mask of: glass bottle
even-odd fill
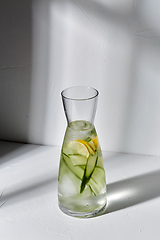
[[[94,120],[97,106],[98,92],[95,88],[80,86],[78,87],[73,87],[63,90],[61,94],[65,113],[67,120],[67,126],[61,151],[58,181],[58,200],[60,209],[66,214],[77,217],[92,217],[98,214],[104,210],[106,206],[106,186],[105,173],[102,154],[96,131],[94,125]]]

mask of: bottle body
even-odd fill
[[[62,211],[70,215],[82,217],[90,217],[95,215],[104,209],[106,205],[106,186],[105,173],[102,154],[97,135],[94,125],[87,121],[79,120],[81,121],[74,121],[69,124],[66,130],[61,152],[58,183],[58,192],[59,206]]]
[[[94,124],[94,119],[96,111],[98,95],[98,92],[95,88],[83,87],[74,87],[63,90],[61,94],[62,96],[63,106],[67,121],[67,128],[65,134],[61,151],[58,181],[58,200],[60,209],[65,213],[72,216],[81,217],[91,217],[97,215],[106,208],[106,186],[105,173],[102,154]]]

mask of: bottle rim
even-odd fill
[[[61,92],[61,96],[66,99],[69,100],[79,101],[90,100],[95,98],[99,95],[99,91],[96,89],[92,87],[86,86],[72,86],[74,87],[69,87],[65,89]],[[72,91],[73,93],[74,89],[75,91],[79,90],[81,89],[82,96],[83,96],[84,90],[87,91],[88,91],[88,97],[80,97],[81,96],[77,97],[69,96]],[[90,95],[89,93],[90,90]],[[92,90],[92,94],[91,92]],[[68,91],[68,95],[67,93]],[[74,94],[75,96],[75,93]]]

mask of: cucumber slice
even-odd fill
[[[94,155],[95,156],[90,155],[87,160],[87,162],[86,166],[84,170],[84,173],[81,186],[80,193],[82,193],[85,188],[86,185],[89,181],[93,173],[96,166],[98,160],[98,156]]]
[[[68,167],[78,178],[82,180],[84,174],[84,170],[79,166],[74,166],[74,165],[70,158],[67,154],[63,153],[63,159],[65,163]]]
[[[72,157],[76,159],[76,157],[80,157],[79,155],[69,156],[63,152],[62,154],[63,156],[63,161],[64,163],[68,168],[71,172],[71,174],[67,173],[69,175],[71,175],[71,180],[73,180],[74,179],[72,175],[73,173],[80,181],[78,184],[74,181],[77,186],[76,188],[78,194],[78,192],[82,194],[83,192],[86,188],[90,188],[92,192],[96,195],[102,191],[106,185],[105,178],[105,172],[103,168],[101,167],[96,166],[98,161],[98,156],[96,155],[88,157],[87,162],[86,164],[78,165],[74,165],[73,160],[72,162]],[[79,161],[78,159],[77,162]]]
[[[85,175],[86,171],[86,167],[85,166],[84,173],[81,185],[80,189],[80,193],[82,193],[84,191],[85,187],[89,180],[89,178],[86,178],[86,173]]]
[[[99,155],[98,153],[98,158],[97,167],[99,167],[103,169],[104,169],[104,166],[103,159],[102,155]]]
[[[63,153],[61,152],[60,160],[59,173],[58,177],[58,181],[60,181],[63,175],[67,172],[68,172],[68,167],[65,162],[63,158]]]
[[[106,186],[105,175],[105,173],[104,169],[99,167],[95,167],[94,171],[91,178],[90,179],[88,183],[88,184],[91,188],[94,194],[96,195],[100,193]]]
[[[86,165],[87,161],[87,157],[79,154],[68,154],[68,155],[73,163],[75,165],[73,166]]]
[[[86,167],[86,173],[85,174],[86,178],[90,178],[89,177],[92,173],[93,172],[97,162],[98,158],[98,156],[96,155],[91,155],[88,159]]]
[[[88,136],[85,140],[86,142],[90,142],[92,139],[89,137]]]

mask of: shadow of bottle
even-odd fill
[[[160,196],[160,183],[159,185],[160,179],[160,170],[145,174],[135,177],[124,180],[118,182],[112,183],[107,186],[108,192],[107,198],[108,202],[108,206],[103,214],[107,214],[116,211],[127,208],[131,206],[145,202]]]

